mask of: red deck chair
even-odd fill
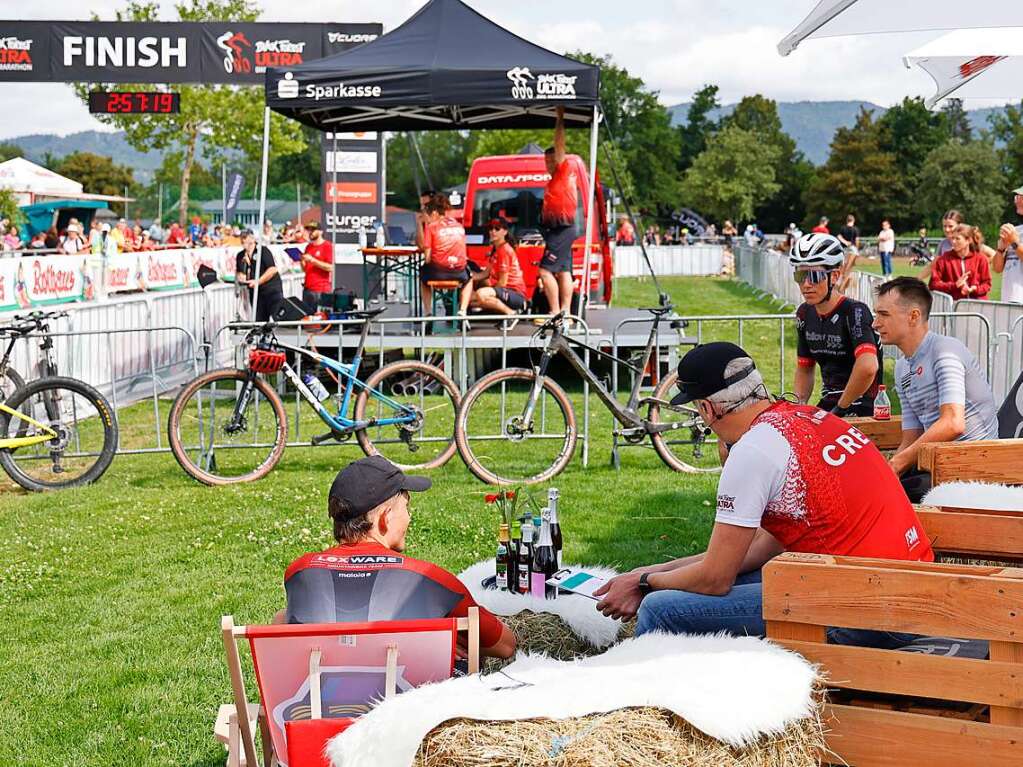
[[[467,631],[469,673],[479,671],[479,608],[470,608],[468,617],[408,621],[256,626],[235,626],[231,615],[222,617],[222,633],[235,702],[220,707],[214,732],[228,749],[227,767],[253,767],[257,765],[255,732],[259,730],[265,767],[320,767],[327,764],[323,751],[328,739],[342,730],[382,699],[426,683],[445,680],[453,675],[458,631]],[[243,638],[248,640],[260,696],[259,704],[248,703],[237,643]]]

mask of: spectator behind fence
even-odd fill
[[[618,220],[618,226],[615,235],[615,239],[616,245],[627,246],[633,246],[636,242],[636,235],[635,230],[627,215],[621,215]]]
[[[56,250],[59,245],[59,236],[55,226],[51,226],[45,233],[44,241],[47,249]]]
[[[829,220],[827,216],[822,216],[819,220],[818,225],[812,228],[811,233],[830,234],[829,225]]]
[[[177,247],[183,246],[187,240],[187,235],[178,222],[173,222],[170,227],[166,239],[166,244],[170,246]]]
[[[332,280],[331,276],[334,268],[333,245],[325,240],[319,223],[311,223],[307,225],[311,233],[311,241],[305,246],[302,258],[302,265],[305,275],[302,298],[303,302],[310,311],[315,311],[320,307],[331,303]]]
[[[45,234],[41,231],[37,231],[32,237],[28,246],[31,249],[45,249]]]
[[[149,235],[153,243],[158,244],[162,244],[165,237],[165,233],[162,227],[161,227],[159,219],[154,219],[148,230]]]
[[[8,251],[19,250],[23,247],[23,243],[20,237],[18,227],[15,225],[11,224],[3,236],[3,249]]]
[[[881,230],[878,234],[878,251],[880,256],[883,276],[890,276],[892,273],[892,261],[895,249],[895,234],[888,219],[882,220],[882,226]]]
[[[1023,303],[1023,264],[1020,257],[1021,237],[1023,237],[1023,225],[1014,226],[1007,222],[1000,229],[996,254],[993,260],[993,270],[1003,275],[1001,294],[1001,301]],[[1023,216],[1023,186],[1013,191],[1015,208],[1018,216]]]
[[[95,256],[99,256],[103,254],[103,250],[104,238],[100,223],[98,219],[94,217],[91,222],[88,243],[91,254]]]
[[[902,442],[888,463],[901,480],[911,501],[918,503],[930,488],[930,475],[916,469],[920,445],[931,442],[966,441],[998,438],[998,426],[995,403],[991,389],[975,357],[959,339],[937,334],[929,330],[928,322],[933,300],[931,293],[921,280],[909,277],[898,277],[879,286],[876,303],[874,327],[880,335],[882,343],[895,345],[904,355],[896,361],[895,382],[902,408]]]
[[[953,249],[944,253],[934,261],[929,286],[931,290],[938,291],[951,295],[955,301],[966,298],[987,299],[992,283],[988,258],[982,251],[983,239],[979,229],[967,224],[960,224],[953,231],[950,239]]]
[[[68,223],[65,235],[60,239],[59,248],[62,253],[73,255],[83,252],[88,249],[88,244],[81,232],[80,226],[76,219],[73,219]]]

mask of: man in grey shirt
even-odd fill
[[[904,356],[896,362],[895,381],[902,409],[902,442],[889,463],[894,471],[901,476],[911,500],[917,502],[929,487],[929,477],[925,479],[915,471],[920,446],[925,443],[967,440],[998,439],[997,411],[991,389],[975,357],[959,340],[930,332],[928,322],[932,301],[930,291],[922,281],[909,277],[897,277],[878,288],[874,325],[883,343],[896,345]]]
[[[993,272],[1003,274],[1001,293],[1001,301],[1023,303],[1023,262],[1020,257],[1021,243],[1023,239],[1023,225],[1014,226],[1008,223],[1000,228],[998,243],[992,266]],[[1023,216],[1023,187],[1013,190],[1015,208],[1018,215]]]

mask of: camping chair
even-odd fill
[[[214,734],[228,749],[227,767],[253,767],[257,765],[255,730],[259,730],[264,767],[318,767],[325,764],[323,750],[327,740],[348,726],[380,700],[429,682],[443,681],[453,675],[458,631],[467,632],[469,674],[479,670],[479,612],[474,606],[467,617],[385,622],[235,626],[232,616],[223,616],[221,627],[234,701],[219,708]],[[259,692],[259,704],[248,703],[237,641],[248,638]]]

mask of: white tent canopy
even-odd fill
[[[17,197],[20,204],[31,204],[40,196],[52,198],[81,198],[83,194],[83,185],[23,158],[19,157],[0,163],[0,188],[11,189]]]
[[[805,39],[898,32],[948,31],[992,27],[1023,26],[1023,4],[1017,0],[975,0],[965,3],[960,0],[903,0],[899,3],[888,0],[821,0],[810,12],[778,45],[778,52],[785,57]]]
[[[991,29],[964,29],[951,32],[916,49],[903,57],[907,68],[918,66],[929,74],[935,82],[938,92],[927,101],[929,107],[953,93],[958,97],[1003,99],[1023,97],[1023,28],[995,28]]]

